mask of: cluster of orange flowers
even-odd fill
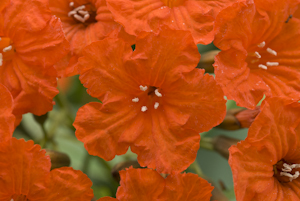
[[[205,180],[192,173],[183,173],[195,160],[200,144],[200,134],[222,123],[226,113],[226,97],[235,101],[239,106],[254,109],[260,100],[265,97],[259,114],[252,124],[245,140],[230,148],[229,163],[232,169],[237,201],[256,200],[300,200],[300,31],[300,11],[297,10],[300,0],[91,0],[0,0],[0,9],[0,125],[0,201],[67,200],[89,201],[93,198],[92,183],[82,172],[69,167],[58,168],[50,171],[50,159],[40,147],[31,141],[18,140],[11,135],[25,113],[40,115],[52,110],[54,97],[58,94],[57,79],[79,74],[79,78],[89,94],[101,101],[88,103],[79,109],[74,124],[76,137],[83,142],[87,151],[106,160],[111,160],[117,155],[125,154],[129,148],[136,154],[140,165],[149,169],[127,169],[120,172],[121,181],[115,198],[100,198],[101,201],[168,200],[188,201],[197,200],[209,201],[213,187]],[[196,67],[200,59],[196,44],[208,44],[212,42],[222,51],[214,58],[215,78]],[[168,174],[165,179],[160,173]]]

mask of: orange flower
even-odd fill
[[[141,31],[154,32],[159,32],[159,26],[162,24],[166,25],[173,29],[180,30],[187,30],[192,32],[195,43],[208,44],[212,42],[214,36],[213,27],[215,18],[219,11],[237,1],[235,0],[204,0],[142,0],[138,1],[132,0],[107,0],[108,7],[114,16],[117,22],[118,22],[124,26],[126,31],[127,32],[133,35],[138,35]],[[242,1],[244,0],[237,0]]]
[[[242,201],[257,201],[266,200],[270,201],[285,200],[299,200],[300,190],[300,180],[299,176],[300,166],[300,103],[278,98],[272,98],[264,104],[261,112],[250,126],[248,136],[245,140],[229,149],[230,153],[229,163],[233,173],[234,187],[237,200]]]
[[[41,150],[40,145],[34,145],[33,141],[29,141],[25,142],[23,139],[19,140],[12,138],[9,140],[0,144],[0,201],[19,201],[24,200],[47,201],[63,201],[68,200],[85,201],[89,201],[93,198],[92,183],[88,177],[80,171],[68,167],[58,168],[50,171],[51,164],[50,161],[49,156],[45,156],[45,150]]]
[[[238,105],[252,109],[254,109],[257,104],[263,97],[282,96],[292,98],[300,98],[300,84],[299,80],[300,72],[300,60],[298,59],[300,55],[300,23],[299,19],[293,18],[286,23],[286,21],[296,8],[298,1],[278,0],[271,0],[261,1],[255,0],[255,3],[238,3],[220,12],[215,23],[216,34],[214,44],[222,50],[216,57],[214,66],[215,68],[216,81],[222,85],[225,94],[228,98],[236,101]]]
[[[12,113],[13,107],[13,103],[12,96],[6,87],[1,84],[0,85],[0,130],[0,142],[2,142],[10,139],[12,136],[14,130],[14,126],[15,118],[13,114]]]
[[[120,186],[117,191],[116,199],[108,197],[101,198],[97,201],[142,201],[154,201],[152,200],[161,201],[209,201],[211,196],[211,192],[214,188],[205,180],[192,173],[174,174],[169,175],[167,178],[163,178],[159,173],[153,170],[149,169],[137,169],[129,168],[129,169],[120,171],[120,178],[121,176]]]
[[[205,70],[195,69],[200,58],[197,48],[189,32],[172,30],[165,28],[157,35],[149,32],[137,37],[135,52],[125,41],[109,38],[92,44],[85,49],[83,57],[79,59],[80,80],[87,89],[89,94],[100,99],[103,103],[90,103],[79,109],[74,123],[77,138],[84,143],[86,148],[90,154],[99,156],[109,161],[117,155],[125,154],[130,145],[133,152],[138,154],[138,160],[141,165],[156,169],[160,172],[169,173],[173,171],[180,172],[184,170],[195,160],[200,140],[199,132],[207,131],[222,121],[225,115],[225,102],[221,88],[216,84],[213,77],[207,74],[203,75]]]
[[[64,69],[59,73],[63,76],[68,76],[76,74],[77,72],[74,68],[78,58],[81,54],[83,48],[88,45],[95,41],[103,39],[107,36],[113,31],[117,29],[122,32],[119,34],[126,34],[121,31],[121,25],[115,22],[113,17],[106,5],[106,0],[50,0],[50,8],[55,15],[61,19],[63,26],[64,31],[67,39],[70,43],[71,48],[71,52],[68,56],[64,58],[64,61],[69,63],[67,70]],[[63,62],[61,65],[65,65]]]
[[[0,83],[4,84],[9,89],[13,96],[14,100],[14,114],[21,116],[23,114],[29,112],[33,113],[37,115],[41,115],[52,109],[53,103],[52,99],[59,92],[56,88],[57,83],[56,78],[56,70],[52,66],[68,52],[68,44],[64,36],[61,26],[60,20],[54,16],[50,16],[50,10],[47,9],[47,1],[43,0],[11,0],[9,5],[0,13],[3,17],[3,22],[0,33]]]

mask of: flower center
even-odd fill
[[[25,195],[13,195],[10,201],[29,201],[26,197]]]
[[[258,50],[251,53],[249,53],[249,55],[246,60],[249,63],[257,65],[255,66],[257,67],[266,70],[269,68],[267,67],[278,66],[279,66],[279,62],[269,62],[271,61],[264,62],[266,63],[259,61],[262,59],[266,59],[261,56],[261,55],[265,53],[267,53],[267,55],[273,56],[277,56],[277,52],[274,50],[268,47],[266,47],[266,45],[265,40],[257,45],[258,49],[256,48],[254,49]]]
[[[11,60],[13,57],[15,53],[15,51],[12,41],[11,42],[10,38],[6,37],[0,37],[0,66],[2,66],[3,62],[6,61]]]
[[[69,5],[72,10],[68,13],[68,16],[71,17],[77,22],[83,23],[84,25],[88,25],[88,24],[97,22],[96,17],[97,11],[95,7],[91,4],[90,3],[75,7],[75,3],[71,1]]]
[[[298,178],[300,174],[299,172],[300,170],[300,164],[295,164],[287,162],[283,159],[273,166],[274,176],[279,182],[283,183],[287,183],[293,181],[293,180]]]
[[[170,8],[176,7],[181,5],[186,1],[184,0],[162,0],[163,3]]]
[[[140,85],[139,87],[141,91],[146,92],[148,97],[151,99],[150,101],[151,103],[149,104],[153,104],[152,103],[152,99],[156,99],[157,96],[158,98],[162,97],[162,95],[160,91],[157,87],[151,86],[147,87],[149,86],[144,86]],[[142,113],[143,112],[146,112],[148,109],[147,105],[143,105],[141,108]],[[137,103],[141,100],[140,99],[139,97],[136,97],[132,99],[132,102]],[[159,106],[159,102],[156,101],[153,105],[154,109],[157,109]],[[144,94],[143,92],[142,94]]]

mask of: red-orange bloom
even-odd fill
[[[300,103],[277,98],[270,98],[264,105],[261,112],[249,128],[248,138],[235,146],[233,146],[229,149],[230,153],[229,163],[233,173],[234,187],[237,200],[242,201],[257,201],[266,200],[270,201],[289,200],[299,200],[300,194],[300,180],[299,176],[300,166]]]
[[[298,0],[271,0],[261,1],[255,0],[255,3],[238,3],[220,12],[215,23],[216,34],[214,44],[222,50],[216,57],[214,66],[215,68],[216,81],[222,85],[225,94],[228,98],[236,101],[238,105],[253,109],[264,95],[268,97],[277,96],[282,96],[292,98],[300,98],[300,84],[299,80],[300,72],[300,59],[300,20],[295,18],[289,19],[289,17],[297,7]]]
[[[127,32],[133,35],[138,35],[141,31],[154,32],[158,32],[160,25],[163,24],[168,26],[173,29],[180,30],[188,30],[192,33],[195,43],[207,44],[212,42],[214,35],[213,28],[214,20],[219,11],[237,1],[235,0],[143,0],[139,1],[131,0],[107,0],[108,7],[113,14],[117,22],[123,25]],[[244,0],[237,0],[242,1]]]
[[[7,140],[11,138],[13,133],[14,129],[15,116],[12,114],[13,106],[13,101],[12,96],[6,87],[1,84],[0,85],[0,130],[0,142],[6,141]]]
[[[111,198],[107,197],[101,198],[97,201],[142,201],[187,201],[209,201],[211,196],[211,192],[214,188],[205,180],[192,173],[174,174],[168,175],[167,178],[163,178],[159,173],[153,170],[149,169],[136,169],[131,168],[119,172],[121,177],[120,186],[117,191],[116,198]]]
[[[61,76],[64,76],[76,74],[77,72],[74,68],[78,58],[81,54],[83,48],[95,41],[103,39],[107,36],[113,31],[117,29],[121,29],[121,25],[115,22],[113,17],[111,13],[107,8],[105,0],[50,0],[50,8],[55,15],[61,19],[63,26],[64,31],[67,39],[70,43],[71,49],[71,53],[63,59],[70,64],[67,69],[63,69],[60,73]],[[64,64],[62,61],[62,67]]]
[[[65,38],[61,26],[60,20],[56,17],[51,15],[49,9],[47,9],[47,0],[11,0],[10,3],[0,14],[3,18],[3,22],[0,33],[0,83],[4,84],[9,89],[13,96],[14,100],[14,114],[19,115],[29,112],[39,115],[43,114],[52,109],[53,103],[52,99],[59,92],[56,88],[57,83],[56,78],[56,70],[52,66],[68,52],[68,43]]]
[[[68,200],[85,201],[89,201],[93,198],[92,183],[88,177],[80,171],[68,167],[58,168],[50,171],[51,164],[49,156],[45,156],[45,150],[41,150],[40,145],[34,145],[33,141],[25,142],[23,139],[19,140],[13,138],[0,144],[0,201],[22,201],[26,200],[45,201],[63,201]]]
[[[221,88],[217,85],[213,77],[207,74],[203,75],[205,70],[195,69],[200,58],[197,48],[189,32],[183,31],[176,31],[164,28],[158,35],[151,33],[145,33],[137,37],[136,48],[133,52],[131,47],[122,40],[112,39],[106,39],[92,44],[85,49],[83,57],[79,59],[80,80],[88,90],[89,94],[100,99],[103,103],[90,103],[79,109],[74,124],[77,138],[84,143],[86,148],[90,154],[99,156],[107,160],[111,160],[117,155],[125,154],[130,145],[132,151],[138,154],[138,160],[141,165],[156,169],[160,172],[169,173],[173,171],[178,172],[185,170],[195,159],[199,145],[199,132],[207,131],[222,121],[225,115],[225,102]]]

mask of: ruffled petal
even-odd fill
[[[116,155],[125,154],[129,146],[126,142],[120,142],[121,135],[125,136],[124,140],[130,137],[134,139],[135,136],[140,134],[144,126],[139,124],[135,125],[135,122],[141,118],[141,111],[135,111],[130,102],[119,97],[112,97],[103,104],[99,103],[89,103],[78,110],[74,124],[73,124],[76,129],[76,137],[85,144],[85,147],[90,154],[99,156],[107,160],[112,160]],[[144,123],[142,118],[140,123]]]
[[[236,101],[237,105],[249,108],[254,109],[259,101],[263,98],[264,94],[268,96],[271,96],[270,88],[263,80],[260,76],[251,73],[245,61],[245,55],[244,51],[239,51],[235,49],[229,49],[231,50],[222,51],[215,57],[215,61],[214,65],[215,69],[216,81],[221,85],[224,92],[228,99],[232,99]]]
[[[275,184],[275,181],[273,169],[273,165],[277,163],[277,158],[275,154],[268,150],[267,146],[272,146],[271,142],[266,146],[258,147],[250,144],[245,141],[242,142],[237,144],[237,146],[232,146],[229,150],[230,155],[228,161],[232,171],[233,175],[234,187],[237,200],[245,201],[249,201],[253,200],[256,195],[262,193],[271,191]],[[268,194],[264,194],[265,196],[269,196],[269,192]]]
[[[155,169],[159,172],[163,173],[180,172],[184,170],[189,167],[191,163],[195,160],[199,146],[200,137],[199,133],[191,129],[187,129],[180,125],[176,121],[178,120],[172,121],[174,117],[170,120],[168,115],[164,112],[164,108],[161,108],[154,112],[157,113],[152,116],[152,120],[150,119],[147,121],[151,121],[152,126],[147,129],[148,130],[144,129],[144,131],[131,147],[132,152],[137,153],[138,157],[138,161],[141,166],[146,166]]]
[[[0,128],[1,128],[0,132],[0,136],[1,142],[3,142],[10,139],[11,138],[15,127],[14,128],[15,117],[12,113],[13,107],[13,100],[12,96],[7,88],[1,84],[0,85]]]
[[[221,88],[214,79],[214,77],[207,74],[204,74],[204,70],[195,69],[189,73],[183,73],[181,79],[179,79],[174,82],[166,83],[170,86],[165,87],[169,89],[165,98],[164,105],[168,111],[168,118],[172,119],[172,115],[178,119],[179,119],[179,115],[175,115],[174,110],[179,110],[181,114],[189,115],[189,119],[184,126],[195,130],[199,133],[204,132],[209,130],[213,127],[219,124],[223,121],[226,112],[226,108],[224,96],[223,92]],[[172,107],[173,111],[170,110]]]
[[[14,106],[14,115],[23,114],[29,112],[38,115],[44,114],[52,109],[54,103],[53,99],[58,92],[57,88],[56,72],[54,68],[48,67],[47,71],[41,71],[40,66],[28,65],[24,64],[22,60],[17,57],[15,57],[12,63],[13,71],[15,72],[9,71],[18,79],[19,85],[17,89],[12,85],[8,86],[5,84],[11,82],[11,78],[10,75],[7,75],[2,82],[8,87],[9,90],[13,91],[15,105]],[[18,94],[14,95],[14,91],[19,90]],[[12,84],[17,80],[13,80]]]
[[[259,114],[250,127],[247,139],[236,146],[232,146],[229,150],[230,154],[229,163],[232,169],[236,196],[238,200],[263,200],[267,199],[272,201],[283,200],[299,200],[300,186],[298,179],[288,182],[281,182],[275,177],[274,168],[277,168],[277,163],[282,160],[286,161],[293,164],[300,164],[300,139],[299,135],[300,131],[300,104],[293,100],[278,98],[269,98],[264,104]]]
[[[5,30],[9,30],[9,35],[14,36],[19,34],[18,30],[25,30],[29,32],[36,31],[43,29],[47,24],[51,17],[51,12],[48,7],[48,0],[26,0],[28,1],[20,0],[11,0],[10,5],[6,9],[4,17],[4,24]],[[14,28],[18,26],[18,29]]]
[[[269,1],[255,1],[255,4],[250,2],[246,3],[237,3],[221,11],[217,18],[215,23],[216,35],[214,44],[223,51],[216,56],[214,67],[215,67],[216,81],[221,84],[225,94],[228,98],[236,101],[237,105],[253,109],[265,94],[266,97],[279,96],[283,96],[291,98],[300,98],[300,85],[298,81],[299,73],[299,60],[297,55],[299,54],[299,33],[300,20],[296,19],[286,22],[290,14],[294,12],[297,7],[296,5],[300,1]]]
[[[211,186],[206,180],[199,177],[195,174],[189,173],[184,173],[182,174],[172,174],[167,177],[165,181],[166,183],[164,191],[159,197],[158,200],[161,201],[170,201],[168,200],[177,201],[209,201],[212,195],[211,193],[214,187]]]
[[[89,94],[100,99],[102,99],[107,90],[113,94],[126,96],[131,94],[132,85],[137,85],[132,78],[133,77],[129,77],[124,66],[123,62],[124,58],[128,57],[132,50],[130,46],[123,41],[111,38],[107,38],[107,39],[100,41],[94,43],[88,46],[83,53],[84,57],[80,57],[78,65],[77,67],[80,73],[80,79],[84,86],[88,88],[87,91]]]
[[[164,5],[163,1],[157,0],[144,0],[140,1],[122,0],[111,0],[113,1],[107,0],[107,6],[114,16],[116,21],[123,25],[125,29],[129,34],[136,35],[142,31],[150,32],[151,30],[156,32],[159,27],[159,23],[158,22],[170,16],[170,8]]]
[[[4,142],[0,144],[0,178],[1,176],[0,185],[0,196],[2,200],[10,200],[12,195],[25,195],[28,200],[44,200],[45,198],[46,185],[44,184],[48,181],[49,177],[48,177],[51,165],[49,156],[45,156],[45,151],[40,149],[42,148],[38,145],[34,145],[33,141],[29,141],[25,142],[23,139],[19,140],[12,138],[11,140]]]
[[[151,201],[156,200],[159,195],[164,191],[165,182],[163,177],[155,171],[150,169],[136,169],[130,168],[125,171],[124,170],[119,172],[121,177],[120,186],[117,191],[117,195],[116,196],[119,201],[142,201],[140,200],[147,201]]]
[[[48,22],[45,28],[35,32],[20,31],[19,33],[11,38],[14,44],[16,53],[17,53],[18,57],[22,59],[26,63],[32,65],[39,65],[42,70],[47,71],[48,66],[52,66],[67,54],[69,50],[69,45],[64,35],[61,25],[60,19],[54,16],[48,21]]]
[[[48,187],[48,192],[49,192],[45,200],[45,201],[62,200],[90,201],[94,196],[93,191],[91,188],[92,184],[91,180],[83,173],[79,170],[74,170],[73,168],[69,167],[63,167],[61,168],[57,168],[55,169],[50,172],[51,176],[51,180]]]
[[[180,77],[182,72],[190,72],[196,67],[200,59],[200,55],[198,51],[197,47],[194,43],[190,33],[186,31],[176,31],[164,26],[161,29],[159,34],[147,33],[140,34],[136,39],[136,47],[129,61],[125,63],[128,74],[133,75],[140,75],[135,78],[138,82],[144,85],[148,85],[160,87],[165,83],[169,84]]]
[[[190,31],[194,39],[195,43],[207,44],[211,43],[214,37],[214,33],[213,28],[214,20],[219,11],[237,1],[230,0],[218,1],[186,0],[188,1],[166,1],[169,3],[164,3],[164,1],[156,0],[144,0],[140,1],[124,0],[108,0],[108,6],[117,21],[124,26],[127,32],[133,35],[137,35],[143,31],[157,33],[161,24],[166,25],[173,29]]]

